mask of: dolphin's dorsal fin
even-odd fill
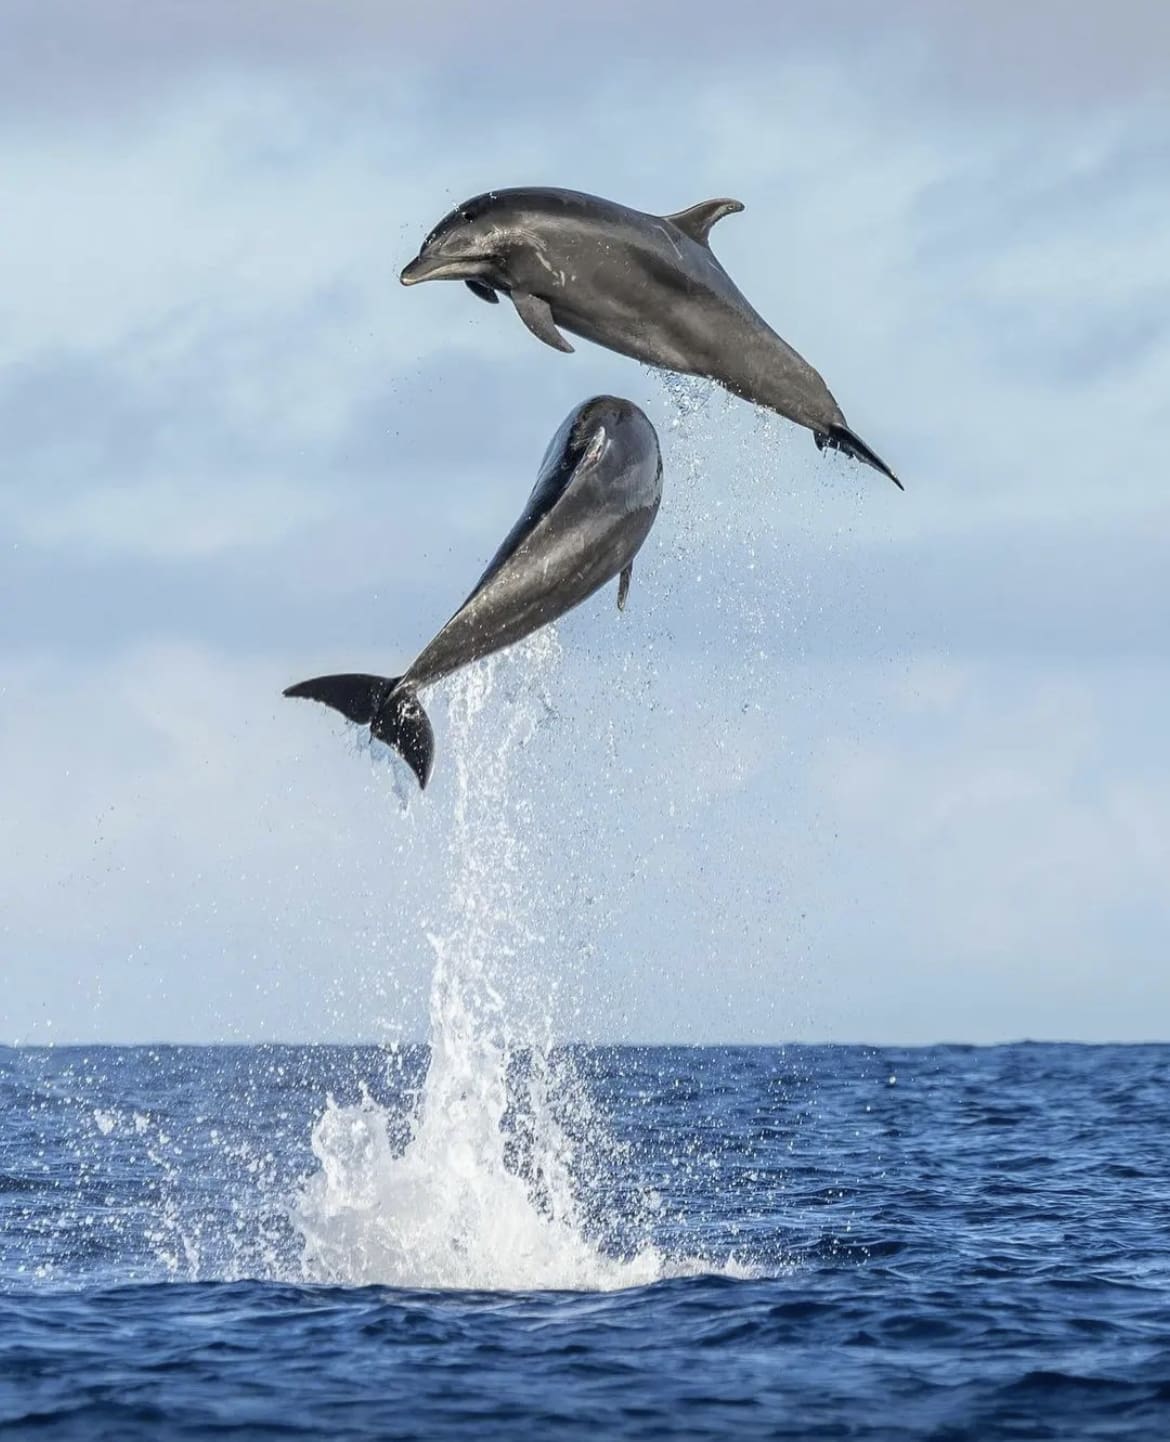
[[[728,215],[744,211],[743,203],[733,199],[723,198],[702,202],[679,212],[663,217],[699,244],[707,245],[710,230],[716,222]]]

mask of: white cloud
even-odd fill
[[[130,486],[112,486],[68,496],[59,505],[45,504],[24,510],[17,523],[28,541],[38,545],[64,547],[74,551],[143,554],[156,558],[189,558],[211,555],[221,551],[274,546],[296,531],[305,529],[329,513],[328,499],[318,491],[295,490],[278,481],[256,478],[237,488],[201,476],[190,475],[176,479],[163,478]]]
[[[1143,1037],[1158,1029],[1148,1009],[1119,1013],[1106,999],[1112,975],[1146,976],[1152,1007],[1167,996],[1166,978],[1156,961],[1170,927],[1170,899],[1163,884],[1170,858],[1170,766],[1155,752],[1132,755],[1120,770],[1113,753],[1119,733],[1142,725],[1145,704],[1165,704],[1167,678],[1122,662],[1069,671],[1050,667],[948,666],[926,657],[891,698],[891,711],[880,735],[827,743],[814,775],[868,885],[858,907],[878,941],[879,956],[865,959],[858,939],[843,936],[855,966],[893,967],[908,1037],[925,1040],[941,1009],[937,995],[917,996],[910,978],[935,971],[959,977],[944,1034],[985,1040],[1018,1034],[1060,1036],[1088,1027],[1097,1036]],[[1125,930],[1124,917],[1143,911],[1148,929],[1144,943]],[[1104,989],[1095,1019],[1089,999],[1093,985]],[[979,1002],[965,1018],[972,992]]]

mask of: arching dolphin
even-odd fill
[[[885,462],[848,427],[844,415],[819,373],[767,325],[731,280],[708,246],[709,230],[720,218],[744,209],[739,201],[717,198],[664,217],[649,214],[570,190],[530,188],[494,190],[463,203],[429,233],[417,258],[401,272],[403,285],[438,279],[462,279],[478,297],[495,303],[499,290],[509,295],[522,320],[537,337],[561,352],[573,350],[557,326],[647,364],[714,380],[736,395],[812,429],[818,448],[832,447],[874,467],[902,486]]]
[[[625,608],[634,558],[650,530],[662,497],[662,465],[655,428],[638,407],[618,397],[600,396],[582,404],[568,416],[550,443],[526,508],[462,606],[399,678],[349,674],[320,677],[291,686],[282,694],[322,701],[358,724],[369,725],[373,736],[395,748],[409,764],[425,789],[433,763],[433,731],[416,693],[464,666],[515,643],[574,608],[614,577],[620,577],[617,605]]]

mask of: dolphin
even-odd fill
[[[318,677],[286,688],[284,696],[322,701],[401,753],[424,790],[432,771],[434,740],[431,724],[417,693],[467,665],[511,645],[567,613],[615,577],[619,577],[618,610],[625,609],[634,559],[650,530],[662,498],[662,466],[657,433],[643,412],[628,400],[601,395],[578,406],[562,424],[549,445],[525,509],[461,607],[398,678],[353,673]]]
[[[566,353],[573,350],[560,328],[652,366],[712,379],[740,398],[765,407],[811,430],[818,448],[832,447],[877,469],[903,488],[889,466],[852,430],[820,374],[770,328],[739,291],[709,247],[709,234],[716,221],[745,207],[735,199],[713,199],[666,216],[647,214],[594,196],[565,189],[521,188],[490,191],[463,203],[437,224],[399,278],[405,286],[437,279],[462,279],[477,297],[495,304],[499,291],[509,296],[525,326],[549,346]]]

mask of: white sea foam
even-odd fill
[[[395,1118],[367,1094],[357,1106],[329,1103],[313,1129],[312,1148],[320,1166],[302,1187],[293,1216],[303,1238],[305,1274],[312,1280],[428,1288],[597,1290],[638,1285],[656,1280],[668,1270],[662,1255],[646,1244],[621,1259],[607,1254],[581,1200],[581,1176],[614,1152],[567,1060],[553,1053],[549,973],[559,962],[543,953],[542,898],[528,880],[530,851],[540,843],[526,832],[524,802],[511,785],[514,756],[529,741],[548,704],[543,692],[561,654],[555,632],[547,628],[524,646],[520,661],[526,683],[518,697],[493,697],[496,666],[491,661],[465,671],[452,685],[445,763],[457,768],[448,860],[442,925],[427,937],[435,957],[429,1009],[429,1065],[409,1118],[405,1146],[394,1146]]]

